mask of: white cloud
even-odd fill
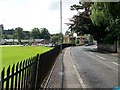
[[[44,27],[48,29],[50,33],[56,33],[60,32],[60,17],[59,4],[59,0],[58,1],[54,0],[22,0],[0,0],[0,12],[1,10],[0,19],[0,24],[4,24],[5,29],[15,28],[19,26],[23,28],[25,29],[23,30],[30,30],[35,27],[41,28]],[[78,2],[78,0],[74,0],[74,2],[69,1],[71,0],[65,0],[67,1],[63,1],[63,32],[65,32],[67,29],[66,25],[64,23],[69,22],[68,18],[72,17],[72,16],[77,13],[73,11],[70,11],[70,5],[72,5],[77,2]]]

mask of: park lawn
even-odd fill
[[[13,47],[7,46],[9,47],[2,47],[2,68],[0,68],[0,71],[3,70],[1,69],[5,67],[6,69],[9,65],[13,65],[15,63],[16,65],[16,63],[24,60],[37,55],[38,54],[40,54],[48,51],[53,48],[41,46],[11,46]]]

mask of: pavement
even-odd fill
[[[55,63],[48,79],[44,88],[85,88],[85,85],[80,76],[72,59],[73,59],[71,55],[70,50],[71,48],[69,47],[65,49],[64,49],[62,53],[61,52],[57,59]]]

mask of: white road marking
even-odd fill
[[[81,77],[80,73],[78,72],[77,67],[76,67],[74,62],[72,61],[74,60],[71,60],[75,71],[80,84],[82,88],[87,88]],[[73,58],[75,57],[71,55],[72,59],[76,60]],[[87,54],[87,53],[83,51],[83,52]]]
[[[104,60],[106,60],[106,59],[98,55],[95,55],[98,57]]]
[[[86,54],[88,54],[84,51],[82,51]]]
[[[84,51],[82,52],[88,55],[88,56],[94,59],[96,57],[91,56],[91,55]]]
[[[87,53],[87,52],[84,51],[82,52],[93,58],[96,58],[92,56]],[[98,55],[94,55],[104,60],[106,60],[106,58],[104,58]],[[94,54],[95,53],[89,52],[90,54]]]
[[[120,66],[118,63],[114,62],[112,63],[119,66]]]
[[[94,54],[95,53],[89,52],[90,54]]]

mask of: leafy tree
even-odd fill
[[[41,28],[40,30],[41,36],[42,39],[46,39],[49,40],[50,39],[50,35],[49,31],[45,28]]]
[[[3,39],[8,39],[7,34],[1,34]]]
[[[24,39],[25,36],[23,32],[23,28],[19,27],[15,28],[15,34],[17,37],[19,43],[21,44],[21,39]]]
[[[62,40],[61,40],[63,37],[63,34],[59,33],[55,33],[57,34],[53,34],[52,33],[51,38],[52,43],[56,44],[60,44]],[[62,37],[62,38],[61,38],[61,37]]]
[[[65,33],[66,37],[68,34],[68,37],[71,33],[71,32],[67,30]]]
[[[109,8],[108,8],[110,15],[114,18],[112,19],[120,18],[120,11],[119,13],[120,9],[120,1],[118,2],[110,2],[109,4]]]
[[[78,14],[73,16],[73,18],[69,21],[73,22],[67,25],[69,25],[69,29],[73,32],[76,32],[78,34],[87,34],[89,33],[93,35],[94,39],[95,39],[99,42],[97,43],[103,43],[101,42],[107,41],[111,38],[120,38],[119,36],[120,36],[119,32],[120,32],[119,28],[120,26],[119,27],[120,23],[119,25],[120,17],[120,2],[96,2],[92,3],[88,2],[85,2],[81,3],[81,1],[78,5],[74,4],[75,5],[71,6],[71,10],[75,10],[78,11]],[[114,41],[110,41],[110,43],[115,41],[117,39],[110,39]],[[83,10],[82,12],[80,11]]]
[[[25,39],[30,39],[30,32],[28,31],[23,31],[25,35]]]
[[[92,10],[91,18],[93,23],[98,26],[102,26],[100,25],[102,24],[106,26],[108,26],[109,25],[109,21],[110,17],[109,10],[108,9],[109,3],[105,3],[101,2],[103,3],[99,2],[95,2],[92,6],[91,8]]]
[[[80,1],[79,5],[73,4],[75,5],[71,6],[71,8],[69,9],[78,11],[78,14],[73,16],[70,20],[72,23],[67,24],[69,25],[69,30],[70,28],[71,32],[76,32],[78,35],[83,34],[89,34],[90,32],[90,30],[93,26],[92,22],[90,18],[90,16],[91,12],[90,7],[92,4],[93,3],[87,3],[85,2],[81,3]],[[82,13],[81,11],[82,9]]]
[[[96,34],[95,32],[94,36],[97,37],[98,42],[102,43],[100,42],[115,43],[113,42],[117,40],[114,38],[117,38],[120,34],[118,35],[119,30],[118,30],[120,23],[119,25],[120,13],[118,12],[120,9],[120,2],[116,3],[110,2],[104,3],[106,2],[95,2],[92,6],[92,11],[91,18],[93,22],[96,27]],[[111,41],[110,39],[111,37]]]
[[[33,39],[40,39],[41,37],[41,36],[40,32],[38,28],[33,28],[31,32],[31,37],[32,35]]]

